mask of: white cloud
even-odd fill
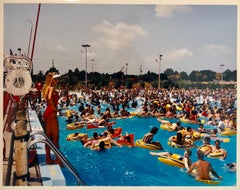
[[[165,60],[170,61],[176,62],[186,57],[189,57],[193,55],[194,54],[190,51],[184,48],[170,52],[166,53],[166,55],[162,57],[166,58],[165,59]]]
[[[173,17],[179,14],[184,14],[190,12],[192,10],[191,7],[183,5],[157,5],[155,8],[155,13],[156,17],[163,18]]]
[[[214,57],[220,57],[224,56],[229,55],[232,53],[232,50],[228,47],[224,45],[218,44],[209,44],[204,46],[203,45],[203,50],[206,55]]]
[[[147,36],[147,31],[139,25],[129,25],[123,22],[120,22],[114,25],[108,21],[104,20],[98,25],[94,27],[94,30],[100,33],[100,35],[97,39],[93,44],[96,46],[102,46],[107,47],[113,49],[122,49],[127,47],[133,43],[137,38],[143,36]]]

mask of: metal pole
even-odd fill
[[[32,48],[31,59],[30,57],[31,61],[33,61],[33,57],[35,46],[36,37],[38,25],[39,16],[41,7],[41,3],[39,3],[38,7],[38,11],[37,16],[35,28],[34,36]],[[33,63],[32,66],[32,70],[31,74],[33,74]]]
[[[163,55],[159,55],[159,70],[158,83],[158,89],[160,89],[160,79],[161,65],[161,59]]]
[[[128,80],[127,75],[127,69],[128,63],[126,63],[126,89],[127,87]]]
[[[87,89],[87,48],[91,46],[88,44],[84,44],[81,46],[85,48],[85,62],[86,60],[85,65],[85,89]]]
[[[29,40],[28,48],[27,57],[29,57],[30,45],[31,44],[32,32],[33,25],[32,20],[28,19],[27,21],[29,21],[31,25],[30,35]]]

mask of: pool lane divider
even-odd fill
[[[39,163],[40,172],[41,176],[42,184],[44,186],[66,186],[66,180],[60,167],[58,164],[55,164],[47,165],[45,161],[46,161],[45,143],[36,143],[36,147]],[[30,125],[33,132],[36,131],[43,131],[43,129],[38,117],[38,116],[35,110],[33,110],[29,109],[28,112]],[[38,134],[34,135],[35,139],[42,138],[44,138],[40,135],[36,135]],[[51,150],[51,155],[54,156],[54,154]]]

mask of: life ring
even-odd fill
[[[194,131],[192,136],[193,138],[193,140],[200,140],[201,138],[201,133],[196,131]]]
[[[32,85],[32,81],[31,76],[29,71],[22,69],[17,69],[8,73],[6,77],[5,82],[6,88],[9,93],[15,96],[21,96],[26,94],[29,93],[30,90]]]
[[[78,140],[78,139],[83,137],[86,136],[87,138],[88,135],[84,133],[72,133],[74,134],[69,134],[66,138],[67,141]]]
[[[84,127],[84,123],[82,122],[74,122],[76,123],[67,124],[66,128],[70,130],[72,130],[82,128]]]
[[[187,134],[185,137],[185,139],[189,139],[193,141],[196,141],[201,139],[201,133],[196,131],[195,130],[192,134],[192,135]]]
[[[148,149],[153,150],[161,150],[162,148],[162,147],[155,145],[157,144],[146,143],[142,141],[144,140],[140,139],[138,141],[137,139],[134,145],[139,147]]]
[[[221,151],[218,151],[210,153],[207,157],[212,158],[223,158],[225,153],[222,149]]]
[[[201,150],[205,155],[205,153],[211,151],[209,150],[213,150],[212,149],[210,146],[206,145],[204,146],[203,146],[200,148],[198,149]]]
[[[176,136],[171,136],[168,141],[168,145],[174,148],[177,148],[186,150],[190,149],[194,147],[194,144],[192,140],[186,140],[186,142],[182,145],[176,143],[172,140],[176,138]]]
[[[183,157],[181,155],[177,154],[171,154],[169,155],[160,155],[158,158],[159,161],[163,163],[168,165],[177,167],[184,168],[185,166],[183,159]]]

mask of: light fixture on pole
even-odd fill
[[[158,89],[160,89],[160,79],[161,65],[161,60],[163,55],[160,54],[159,57],[159,70],[158,83]]]
[[[27,57],[29,57],[30,45],[31,44],[32,32],[33,25],[32,20],[29,19],[26,21],[30,22],[31,26],[30,32],[29,41],[28,48]]]
[[[21,55],[21,48],[18,48],[19,54],[20,57]]]
[[[85,48],[85,89],[87,89],[87,48],[91,46],[88,44],[84,44],[81,46]]]

